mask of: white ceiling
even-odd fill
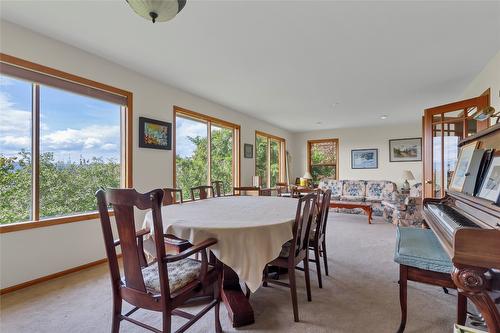
[[[124,0],[110,1],[7,1],[1,0],[0,15],[4,19],[81,48],[159,80],[287,129],[297,131],[394,123],[419,120],[423,108],[449,102],[458,98],[467,85],[500,48],[500,2],[463,2],[349,1],[188,1],[183,11],[173,21],[153,24],[136,15]],[[387,120],[380,120],[382,113],[389,116]]]

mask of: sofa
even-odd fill
[[[371,203],[373,215],[378,216],[382,216],[384,211],[382,201],[394,201],[398,192],[396,184],[394,182],[382,180],[339,180],[328,178],[324,178],[319,183],[318,187],[323,191],[329,189],[332,191],[332,202],[338,201],[343,202],[347,201],[352,202],[360,202]],[[332,208],[332,211],[346,213],[362,214],[363,210],[358,208],[352,209],[346,209]]]
[[[409,195],[397,194],[393,200],[383,201],[384,212],[383,215],[387,222],[391,222],[396,225],[408,227],[421,227],[423,222],[422,209],[422,192],[423,188],[421,183],[417,183],[410,187]]]

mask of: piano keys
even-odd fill
[[[489,332],[500,333],[500,307],[491,296],[493,290],[499,288],[500,281],[500,207],[493,202],[471,195],[449,190],[443,199],[435,199],[425,198],[423,204],[423,214],[426,224],[433,230],[455,266],[452,277],[460,292],[467,296],[475,305],[485,319]],[[459,146],[477,142],[480,149],[495,149],[495,154],[500,154],[500,123],[460,142]]]

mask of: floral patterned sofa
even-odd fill
[[[421,227],[423,222],[422,209],[422,189],[423,191],[422,183],[416,183],[411,187],[408,195],[397,194],[393,200],[388,200],[383,202],[384,210],[383,216],[388,222],[392,222],[393,224],[408,227]]]
[[[332,201],[368,202],[372,204],[373,215],[378,216],[382,216],[384,211],[382,201],[386,200],[395,200],[397,193],[397,188],[396,184],[390,181],[378,180],[337,180],[329,178],[323,178],[320,182],[318,187],[322,190],[330,189],[332,192]],[[358,208],[354,209],[342,209],[332,208],[332,211],[359,214],[363,213],[363,210]]]

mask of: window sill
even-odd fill
[[[38,228],[70,223],[85,221],[91,220],[100,218],[98,212],[90,212],[86,213],[68,216],[50,218],[41,220],[15,223],[0,225],[0,234]],[[114,215],[115,212],[109,211],[110,216]]]

